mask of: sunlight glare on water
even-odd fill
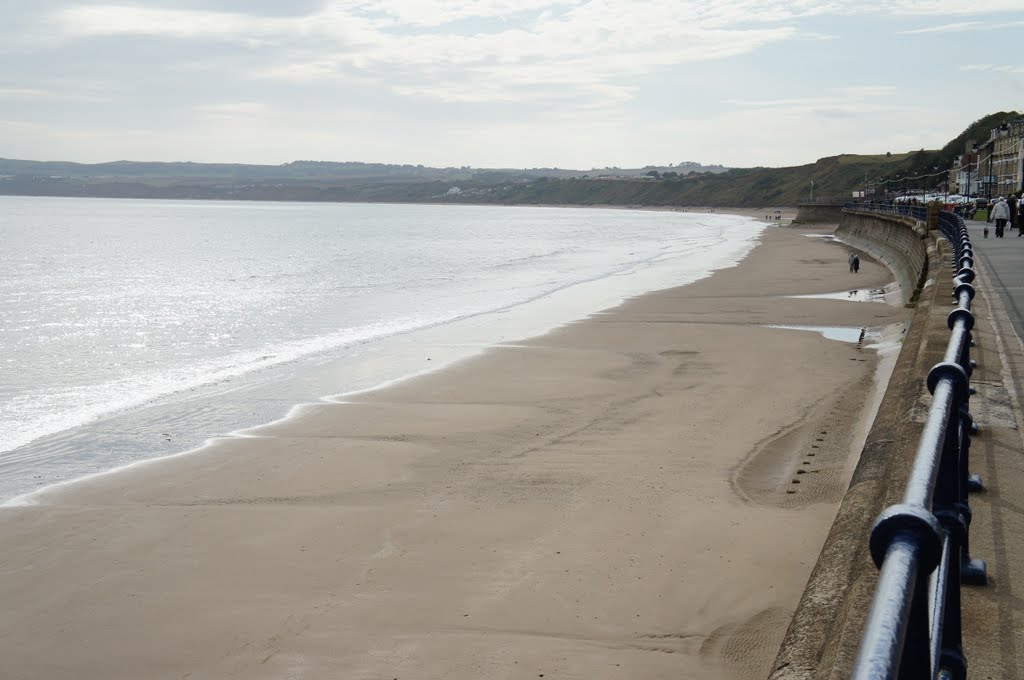
[[[458,328],[474,326],[464,341],[478,346],[519,339],[601,310],[642,292],[686,283],[739,260],[765,226],[747,218],[666,211],[455,206],[157,201],[0,197],[0,267],[0,345],[4,380],[0,381],[0,495],[198,445],[206,438],[283,416],[293,403],[371,386],[418,370],[380,359],[385,342],[413,345],[430,329],[452,329],[442,342],[459,345]],[[499,325],[515,309],[516,326]]]

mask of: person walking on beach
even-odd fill
[[[1010,214],[1009,207],[1004,198],[1000,196],[991,209],[987,221],[991,222],[995,221],[995,234],[996,238],[1004,238],[1004,230]]]
[[[860,263],[858,255],[854,255],[852,259],[852,269],[854,273],[859,273],[859,267]]]

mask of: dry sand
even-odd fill
[[[794,228],[772,228],[743,264],[686,287],[643,296],[595,317],[343,404],[314,404],[302,416],[216,443],[199,452],[80,482],[39,496],[39,505],[3,509],[0,525],[0,676],[9,680],[216,678],[450,678],[756,678],[765,677],[843,492],[873,398],[877,352],[806,331],[766,328],[763,323],[883,327],[906,319],[903,307],[783,296],[879,286],[893,277],[865,257],[859,276],[846,271],[847,249]]]

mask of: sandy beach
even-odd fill
[[[821,237],[831,228],[772,227],[742,264],[685,287],[653,293],[538,338],[500,347],[452,367],[339,403],[310,404],[299,416],[214,443],[197,452],[90,479],[36,496],[36,505],[0,508],[0,668],[5,679],[318,678],[676,678],[745,680],[765,677],[842,496],[887,372],[869,332],[861,343],[831,340],[816,332],[768,325],[883,329],[896,347],[908,311],[898,304],[787,297],[881,287],[893,279],[885,268],[863,256],[859,275],[848,272],[846,247]]]

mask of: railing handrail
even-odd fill
[[[901,503],[886,508],[877,518],[870,536],[870,552],[880,573],[851,676],[854,680],[874,680],[879,678],[964,680],[967,666],[962,648],[960,594],[960,583],[985,583],[985,562],[970,559],[968,538],[971,514],[966,493],[981,487],[980,479],[967,473],[971,433],[978,431],[969,413],[970,377],[975,363],[970,358],[971,332],[975,323],[970,304],[974,296],[974,256],[966,226],[959,216],[942,210],[938,219],[938,228],[953,248],[953,296],[957,304],[947,320],[951,333],[942,362],[933,367],[926,378],[932,400]],[[849,209],[927,219],[927,210],[923,206],[850,204]]]
[[[820,197],[802,199],[797,203],[800,205],[834,206],[839,206],[844,205],[848,202],[848,198],[841,198],[825,196],[818,196]]]

